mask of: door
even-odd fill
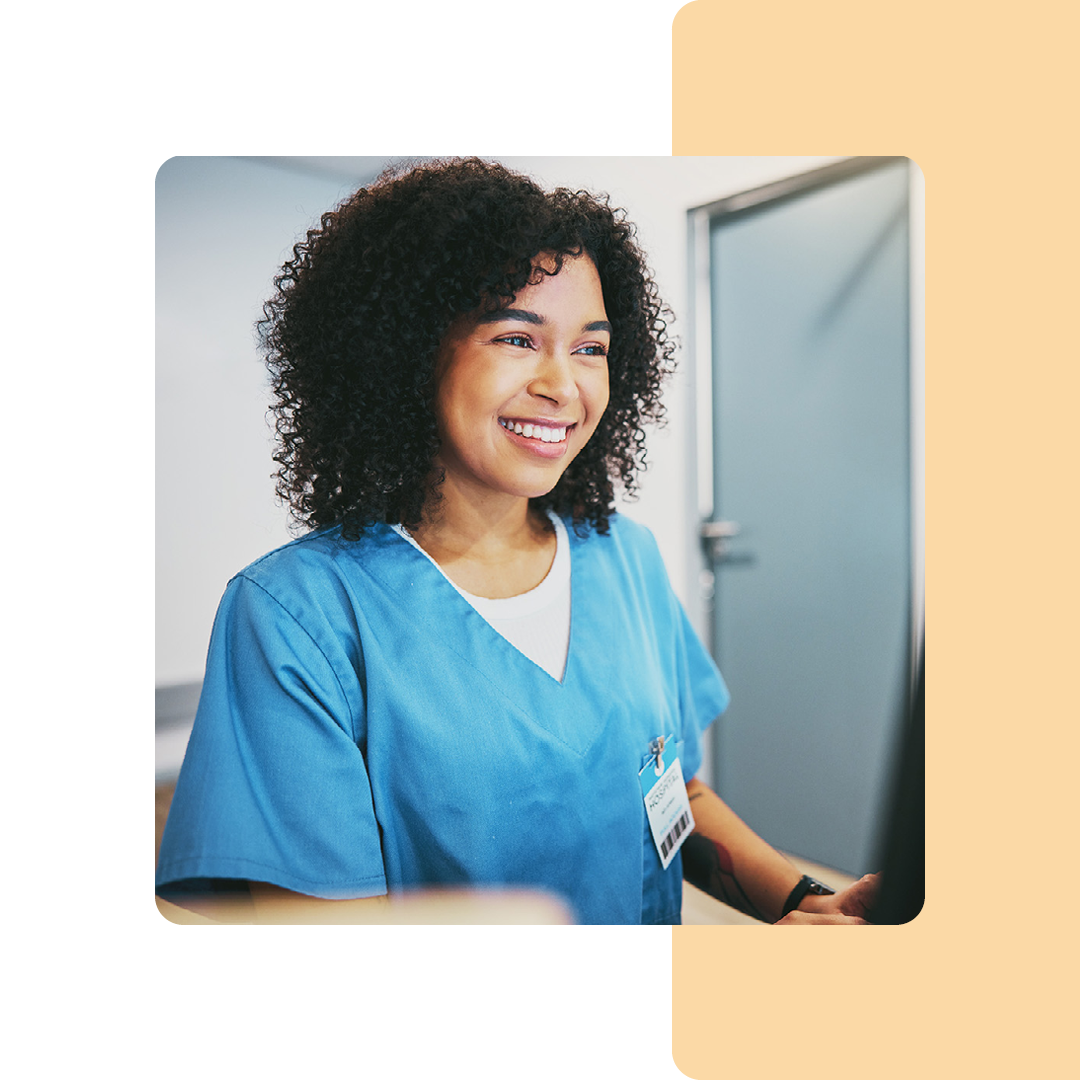
[[[732,692],[732,708],[718,726],[713,767],[719,792],[752,827],[781,849],[857,874],[872,869],[910,635],[911,561],[909,362],[909,162],[893,159],[863,160],[813,174],[806,185],[789,184],[775,197],[720,203],[709,215],[713,409],[713,521],[736,523],[737,535],[710,545],[714,578],[713,647]]]

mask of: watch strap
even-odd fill
[[[836,891],[811,877],[804,874],[789,895],[783,907],[780,918],[782,918],[797,908],[802,899],[809,893],[817,895],[832,895]]]

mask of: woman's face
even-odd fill
[[[591,437],[607,405],[609,394],[607,358],[611,333],[597,271],[590,257],[565,258],[560,272],[520,291],[510,307],[490,314],[464,317],[452,326],[439,351],[437,411],[442,446],[436,461],[446,472],[443,494],[459,491],[481,497],[498,494],[529,498],[547,493]]]

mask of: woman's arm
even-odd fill
[[[732,907],[764,922],[791,925],[806,923],[862,924],[877,888],[877,875],[868,875],[843,892],[827,896],[805,895],[796,909],[781,920],[781,914],[786,900],[801,879],[801,873],[789,860],[756,834],[705,784],[695,778],[688,782],[687,787],[696,826],[682,848],[684,877],[694,885]]]
[[[709,787],[696,778],[688,781],[687,788],[696,828],[683,847],[683,876],[699,888],[732,907],[762,921],[772,923],[779,919],[785,901],[802,877],[794,865],[751,830]]]

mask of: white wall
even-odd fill
[[[289,538],[286,512],[274,499],[266,377],[256,352],[253,328],[275,272],[293,244],[323,211],[379,172],[384,158],[173,158],[162,167],[157,180],[157,685],[201,679],[212,618],[225,583],[236,570]],[[833,158],[509,158],[499,159],[549,185],[607,191],[636,224],[662,294],[676,313],[675,335],[687,336],[686,209],[826,163]],[[697,510],[686,484],[692,399],[691,367],[685,362],[668,389],[669,427],[653,433],[647,446],[651,465],[642,482],[640,500],[625,507],[626,513],[654,529],[677,593],[686,601],[696,569],[692,535]]]
[[[161,167],[157,180],[157,419],[156,504],[157,547],[156,646],[158,686],[201,678],[212,619],[225,582],[237,569],[288,539],[285,511],[274,500],[265,372],[256,352],[253,328],[275,271],[303,230],[350,189],[341,179],[287,171],[259,162],[225,158],[174,158]]]

